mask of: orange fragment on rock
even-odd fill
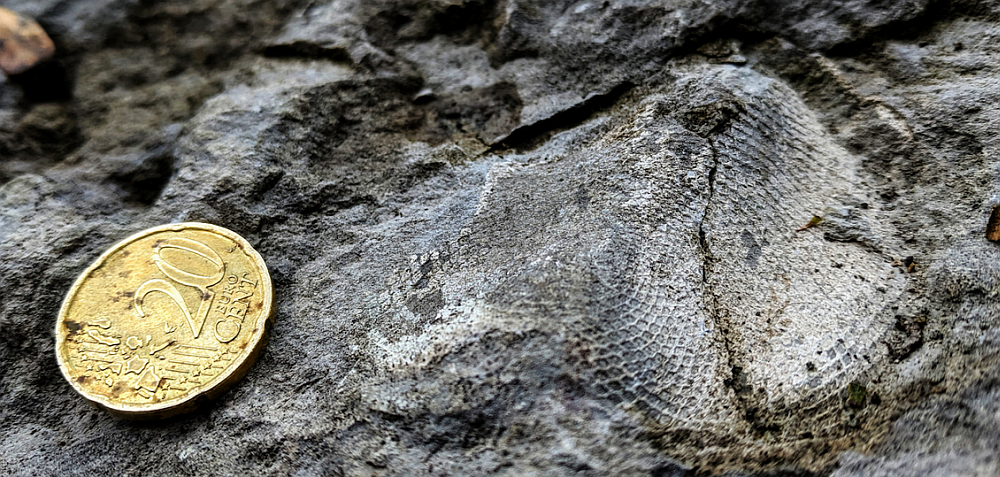
[[[51,57],[56,50],[53,42],[39,24],[33,20],[10,10],[0,8],[0,69],[7,75],[14,75],[24,72],[41,62]]]
[[[986,232],[986,238],[991,241],[1000,241],[1000,204],[996,204],[993,208],[987,223]]]
[[[808,223],[801,227],[795,230],[796,232],[800,232],[820,224],[824,220],[819,216],[813,216]]]

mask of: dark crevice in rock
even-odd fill
[[[7,81],[20,87],[23,92],[25,104],[56,102],[67,102],[72,100],[73,94],[74,77],[72,65],[72,60],[63,56],[58,56],[23,73],[9,76]]]
[[[719,162],[718,157],[718,153],[713,142],[709,139],[709,144],[712,151],[712,166],[708,174],[708,196],[706,200],[706,205],[699,223],[699,242],[702,254],[704,258],[703,273],[703,284],[708,288],[711,264],[714,260],[711,254],[708,242],[704,223],[709,214],[715,190],[715,183]],[[715,317],[714,301],[713,303],[710,316]]]
[[[698,234],[700,251],[702,256],[702,282],[705,304],[705,313],[712,322],[714,329],[718,333],[725,350],[727,365],[730,371],[730,377],[724,380],[724,384],[732,390],[736,399],[735,403],[741,410],[748,421],[751,413],[747,410],[746,395],[746,378],[743,372],[743,368],[737,360],[731,323],[720,314],[718,297],[714,292],[710,281],[713,265],[716,260],[712,253],[704,223],[708,219],[712,206],[712,202],[715,195],[716,180],[719,163],[718,152],[712,138],[707,138],[712,154],[712,165],[708,175],[708,195],[703,213],[699,223]]]
[[[111,174],[110,180],[117,185],[123,192],[125,201],[142,206],[151,206],[160,195],[173,175],[175,168],[175,159],[172,153],[167,149],[151,153],[141,160],[128,164]]]
[[[519,127],[503,137],[497,138],[489,150],[489,153],[499,153],[511,150],[523,152],[532,150],[542,145],[554,135],[558,133],[578,126],[614,106],[628,92],[635,86],[629,82],[623,82],[604,94],[592,94],[580,103],[537,122]]]
[[[712,284],[714,268],[721,259],[714,254],[709,236],[711,229],[707,223],[717,205],[719,168],[722,161],[716,139],[720,135],[726,133],[741,116],[748,114],[746,106],[742,102],[722,99],[700,104],[688,110],[675,112],[677,119],[689,130],[706,139],[712,154],[712,164],[708,174],[708,196],[698,229],[699,246],[702,258],[702,284],[705,313],[713,324],[721,352],[725,353],[723,364],[730,374],[722,383],[732,391],[732,402],[736,415],[747,426],[744,430],[748,437],[756,441],[789,432],[784,423],[791,418],[790,413],[774,414],[765,406],[765,398],[747,382],[749,377],[743,360],[748,359],[740,344],[741,334],[739,324],[732,321]],[[761,453],[757,458],[739,462],[706,462],[697,464],[709,467],[719,465],[723,468],[744,468],[752,460],[758,461],[750,466],[761,465],[772,470],[748,470],[745,475],[821,475],[794,466],[782,467],[780,463],[791,464],[795,460],[776,456],[764,457],[779,447],[772,448],[733,442],[730,447],[745,453],[754,454]],[[811,452],[807,446],[800,446],[800,452]],[[712,475],[718,473],[718,468],[706,474],[694,475]]]
[[[738,332],[725,314],[711,283],[714,265],[720,260],[712,252],[706,224],[712,212],[717,190],[717,177],[720,164],[720,154],[715,138],[729,129],[738,117],[747,113],[745,105],[738,101],[713,98],[685,110],[673,112],[674,117],[688,130],[705,139],[711,151],[712,163],[708,173],[708,193],[705,206],[698,227],[698,240],[702,261],[702,284],[705,312],[719,334],[717,338],[724,348],[726,365],[730,374],[729,378],[724,379],[724,385],[733,391],[735,405],[741,417],[747,421],[755,431],[766,426],[759,423],[758,412],[749,400],[752,390],[747,386],[746,377],[735,342]]]
[[[347,49],[340,47],[319,45],[315,43],[303,41],[294,41],[289,43],[270,45],[266,47],[263,52],[264,56],[268,58],[275,58],[314,59],[327,60],[338,63],[352,64],[354,63]]]

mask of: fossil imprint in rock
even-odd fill
[[[600,118],[559,135],[540,149],[504,158],[491,167],[474,218],[457,241],[425,263],[427,271],[385,294],[376,313],[419,320],[405,304],[439,292],[444,304],[435,323],[408,344],[393,346],[387,363],[425,363],[493,329],[520,331],[536,328],[565,336],[567,360],[598,394],[638,410],[662,424],[722,431],[738,420],[735,390],[753,400],[764,413],[801,409],[830,398],[886,355],[878,340],[893,321],[884,311],[906,283],[880,253],[853,243],[830,242],[814,230],[795,233],[805,221],[829,206],[863,200],[853,188],[851,155],[835,144],[791,88],[749,70],[725,66],[706,66],[681,76],[675,85],[643,99],[634,109]]]

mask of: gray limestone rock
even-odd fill
[[[988,213],[999,200],[1000,3],[876,2],[423,0],[390,1],[198,0],[155,2],[69,0],[11,3],[49,28],[61,53],[39,70],[0,82],[0,446],[0,473],[16,475],[533,475],[996,475],[1000,369],[1000,249],[983,237]],[[243,234],[267,260],[279,309],[269,345],[248,376],[224,396],[189,415],[156,422],[124,422],[90,406],[65,383],[56,366],[52,328],[61,299],[77,275],[109,245],[142,228],[177,221],[209,221]]]

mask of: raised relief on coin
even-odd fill
[[[162,417],[190,410],[199,396],[213,397],[244,376],[265,344],[274,308],[270,278],[263,260],[241,236],[221,227],[196,222],[155,227],[123,240],[106,252],[79,277],[65,299],[56,326],[56,350],[60,368],[73,387],[86,398],[116,413],[133,417]]]

